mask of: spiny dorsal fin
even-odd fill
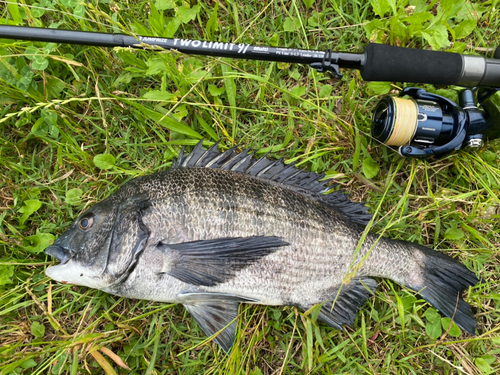
[[[279,183],[292,187],[297,191],[338,209],[352,221],[361,225],[367,225],[372,217],[368,212],[367,207],[360,203],[355,203],[350,201],[347,194],[339,191],[328,194],[323,194],[330,192],[332,187],[327,185],[331,180],[319,181],[326,175],[297,169],[294,163],[285,164],[283,159],[272,161],[266,158],[267,154],[258,159],[254,159],[255,152],[247,150],[237,154],[235,146],[222,153],[217,150],[220,140],[207,150],[202,149],[203,139],[195,147],[192,152],[186,155],[183,147],[177,159],[172,164],[172,168],[214,168],[243,173]]]

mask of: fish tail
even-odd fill
[[[475,274],[458,261],[445,254],[417,244],[411,244],[417,248],[412,254],[421,271],[419,277],[409,277],[410,282],[402,282],[408,287],[418,292],[422,297],[445,315],[450,318],[463,330],[474,336],[477,324],[472,312],[471,306],[462,299],[462,292],[475,284],[479,281]]]

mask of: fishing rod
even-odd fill
[[[167,38],[40,28],[4,25],[0,25],[0,38],[34,41],[109,47],[151,48],[156,49],[175,50],[186,54],[306,64],[320,72],[330,72],[336,79],[342,79],[341,69],[357,69],[365,81],[388,81],[462,86],[468,88],[461,93],[459,105],[439,95],[429,93],[422,89],[407,88],[402,91],[400,97],[384,97],[376,107],[372,122],[372,135],[381,142],[393,146],[399,146],[400,155],[421,158],[438,157],[465,146],[481,148],[485,140],[500,137],[500,109],[487,101],[500,89],[500,47],[496,49],[494,58],[445,52],[414,49],[378,44],[369,44],[362,53],[324,51],[264,46],[253,46],[248,44],[172,38]],[[477,107],[475,97],[476,91],[481,110]],[[410,100],[401,97],[410,96]]]

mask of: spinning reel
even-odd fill
[[[389,146],[399,146],[399,152],[402,156],[419,158],[440,157],[460,148],[479,148],[483,146],[485,141],[500,137],[500,111],[492,102],[492,97],[499,89],[484,88],[477,90],[479,109],[476,103],[473,90],[467,89],[460,93],[458,104],[442,96],[437,95],[418,88],[407,88],[402,90],[399,97],[386,96],[377,105],[374,111],[372,121],[372,134],[374,138]]]

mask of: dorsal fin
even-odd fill
[[[329,185],[330,180],[320,181],[326,175],[297,169],[294,163],[285,164],[283,159],[272,161],[266,158],[267,154],[257,160],[252,157],[256,154],[247,149],[241,153],[236,153],[236,147],[231,148],[224,152],[217,151],[220,140],[207,150],[203,149],[203,140],[201,140],[189,154],[185,154],[183,146],[178,158],[172,164],[172,168],[213,168],[233,171],[247,174],[288,186],[299,192],[338,209],[352,221],[362,225],[367,225],[372,217],[368,212],[367,207],[360,203],[351,202],[346,194],[340,191],[330,193],[333,187]]]

